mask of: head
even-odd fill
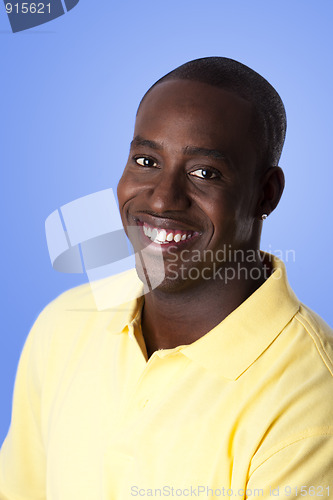
[[[278,165],[286,134],[286,115],[283,103],[278,93],[262,76],[244,64],[228,58],[220,57],[208,57],[190,61],[173,70],[154,83],[146,93],[141,101],[139,108],[154,87],[164,82],[174,80],[185,80],[201,82],[224,89],[236,94],[251,103],[253,112],[251,130],[258,154],[258,168],[266,168]]]
[[[178,262],[181,251],[187,250],[193,258],[194,251],[202,252],[211,249],[214,253],[223,248],[247,250],[259,248],[263,212],[269,214],[276,207],[283,190],[284,180],[282,171],[278,166],[286,130],[286,118],[282,101],[271,85],[261,76],[241,63],[225,58],[211,57],[188,62],[172,71],[156,82],[147,92],[139,105],[129,159],[118,187],[119,204],[125,229],[131,226],[142,228],[143,236],[136,241],[137,248],[150,244],[152,237],[149,233],[156,227],[158,237],[154,244],[162,250],[165,263],[176,260],[169,248],[172,243]],[[180,234],[181,241],[159,242],[166,234],[166,238]]]

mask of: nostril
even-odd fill
[[[150,200],[152,207],[156,212],[160,212],[168,210],[175,210],[186,209],[190,204],[189,199],[185,190],[180,189],[179,186],[175,189],[171,187],[163,186],[161,189],[160,185],[151,191]]]
[[[177,176],[161,176],[158,183],[152,186],[151,193],[151,199],[158,207],[159,212],[163,208],[164,211],[166,207],[169,210],[183,208],[187,208],[189,205],[189,196],[186,189],[186,186],[177,173]]]

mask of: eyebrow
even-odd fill
[[[219,151],[214,149],[210,149],[199,147],[192,146],[188,146],[184,148],[184,154],[189,155],[199,155],[208,157],[212,157],[218,159],[227,160],[227,159],[226,155]]]
[[[193,146],[186,146],[183,150],[184,155],[197,155],[219,159],[227,161],[227,156],[220,151],[213,149],[206,148]],[[155,150],[163,150],[163,145],[154,141],[145,139],[139,135],[132,140],[130,147],[137,146],[145,146]]]
[[[136,146],[146,146],[152,149],[159,150],[163,149],[162,145],[159,144],[154,141],[153,141],[146,139],[145,139],[138,135],[132,141],[130,145],[131,147]]]

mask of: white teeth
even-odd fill
[[[158,241],[163,243],[164,241],[165,243],[166,237],[166,231],[165,229],[161,229],[163,230],[158,231],[157,239]]]
[[[153,228],[150,226],[143,224],[143,231],[146,236],[150,238],[153,242],[161,244],[174,241],[176,243],[191,238],[192,234],[187,232],[181,233],[177,232],[175,235],[174,232],[169,232],[165,229],[161,229]]]
[[[153,242],[156,238],[157,239],[158,230],[155,227],[154,230],[153,228],[150,236],[150,238]]]

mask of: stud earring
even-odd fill
[[[263,220],[267,219],[268,215],[266,214],[262,214],[261,219]]]

